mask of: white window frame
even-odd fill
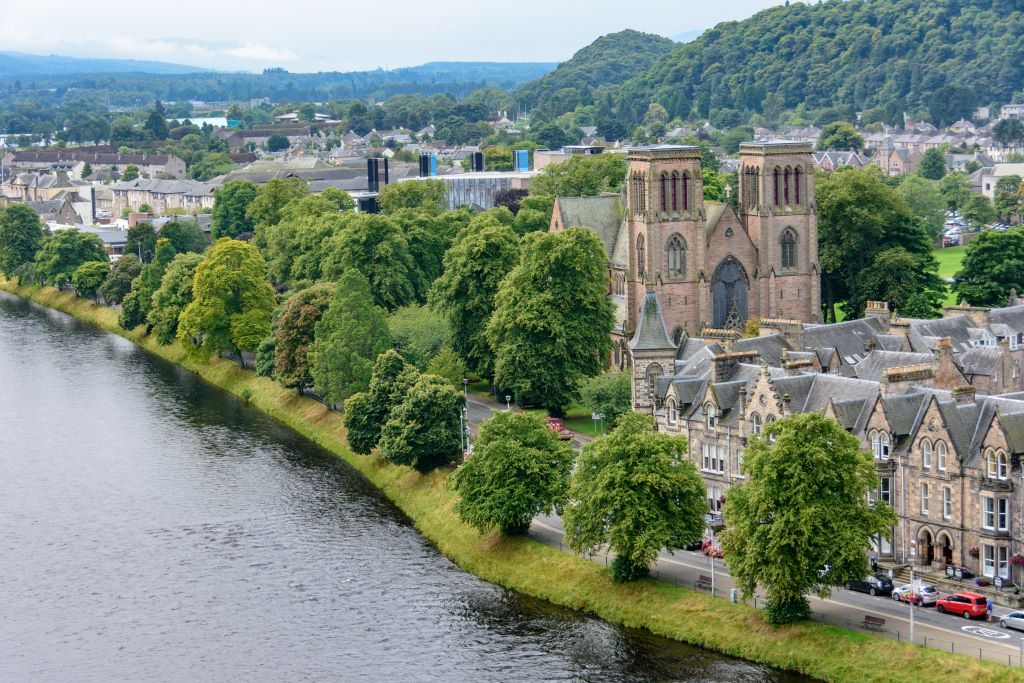
[[[991,497],[982,497],[982,527],[993,531],[995,527],[995,499]]]
[[[887,432],[881,432],[880,441],[881,447],[881,451],[880,460],[888,460],[890,457],[890,444],[891,444],[889,436]]]
[[[990,479],[997,479],[997,461],[995,453],[992,449],[987,449],[985,452],[985,466],[986,477]]]
[[[995,510],[995,518],[997,531],[1006,531],[1009,529],[1010,509],[1010,503],[1008,498],[1002,497],[996,499]]]
[[[930,441],[925,439],[921,442],[922,460],[922,465],[924,469],[931,469],[932,465],[932,445]]]
[[[982,557],[983,575],[990,578],[995,576],[996,559],[995,558],[995,547],[988,544],[983,544]]]
[[[705,425],[707,429],[712,430],[715,428],[716,418],[717,417],[715,407],[712,403],[707,403],[705,406]]]
[[[952,510],[951,491],[950,487],[943,487],[943,515],[944,519],[951,519],[952,515]]]
[[[1008,477],[1008,460],[1006,454],[1000,450],[997,453],[997,475],[999,480],[1006,480]]]
[[[1010,578],[1009,567],[1009,557],[1010,555],[1008,546],[998,546],[996,552],[996,559],[998,575],[1003,578]]]
[[[937,460],[937,469],[940,471],[946,471],[946,465],[947,447],[943,441],[937,441],[935,445]]]
[[[763,424],[760,417],[759,413],[752,413],[751,419],[752,425],[752,433],[756,435],[760,435],[763,429]]]
[[[676,405],[674,400],[670,399],[667,404],[667,420],[669,424],[673,426],[677,425],[678,420],[677,415]]]
[[[879,499],[891,505],[891,492],[892,490],[890,477],[881,477],[880,480],[879,495]]]
[[[929,487],[927,483],[921,483],[921,514],[925,516],[929,515]]]

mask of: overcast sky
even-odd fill
[[[143,0],[106,0],[101,3],[83,3],[79,0],[50,0],[36,7],[22,4],[18,21],[0,21],[0,50],[88,57],[109,57],[159,60],[225,70],[257,70],[278,65],[291,71],[354,70],[415,65],[430,61],[563,61],[600,35],[628,28],[674,37],[691,31],[707,29],[722,21],[742,19],[781,0],[648,0],[642,3],[619,0],[519,0],[510,3],[455,0],[386,0],[325,2],[312,0],[179,0],[156,3]]]

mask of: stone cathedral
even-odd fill
[[[628,173],[623,194],[584,198],[557,198],[550,228],[555,231],[582,225],[594,230],[605,244],[611,278],[610,295],[618,308],[614,365],[626,364],[626,346],[635,334],[645,301],[658,306],[667,333],[676,345],[685,336],[696,336],[708,328],[741,329],[749,318],[777,318],[816,323],[820,316],[820,284],[812,148],[811,143],[781,142],[745,143],[740,148],[738,210],[722,203],[704,201],[700,150],[697,146],[662,145],[633,148],[628,153]]]

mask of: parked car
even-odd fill
[[[560,440],[569,440],[573,438],[571,432],[565,428],[563,423],[560,419],[553,417],[547,417],[547,425],[551,430],[555,432]]]
[[[859,581],[850,581],[845,584],[845,589],[868,593],[871,595],[890,595],[893,589],[893,583],[888,577],[878,574],[870,575]]]
[[[960,592],[938,599],[936,603],[936,610],[941,613],[946,612],[961,616],[966,619],[986,616],[988,612],[988,602],[986,597],[977,593],[969,592]]]
[[[1000,618],[1000,627],[1005,629],[1010,628],[1018,630],[1024,630],[1024,612],[1016,611],[1005,615]]]
[[[892,596],[894,600],[925,606],[935,604],[939,598],[939,594],[935,586],[927,585],[922,586],[920,592],[913,592],[911,584],[904,584],[893,589]]]

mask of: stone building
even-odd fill
[[[688,436],[689,456],[705,480],[709,513],[718,513],[730,487],[743,481],[743,449],[770,422],[796,413],[817,412],[836,420],[873,454],[880,487],[866,496],[892,505],[899,520],[889,535],[874,539],[874,553],[898,565],[913,560],[918,568],[940,573],[948,566],[966,566],[980,576],[1012,578],[1015,555],[1024,559],[1024,526],[1021,457],[1024,452],[1024,385],[1020,371],[1024,346],[1024,308],[1013,294],[1008,308],[949,307],[941,320],[908,320],[891,317],[884,302],[870,302],[866,318],[827,326],[788,320],[765,320],[759,337],[743,338],[734,330],[708,328],[700,338],[685,335],[677,342],[671,338],[657,295],[646,295],[629,348],[633,361],[634,409],[654,414],[659,430]]]
[[[628,153],[628,173],[622,197],[557,198],[550,228],[553,232],[580,225],[596,230],[607,248],[611,295],[619,311],[615,334],[613,363],[621,367],[630,359],[625,347],[637,328],[645,299],[655,297],[671,338],[676,344],[686,335],[696,335],[706,328],[741,329],[748,319],[777,317],[805,323],[820,319],[820,279],[818,261],[818,231],[814,194],[813,160],[810,143],[782,142],[741,144],[738,207],[704,200],[700,150],[697,146],[663,145],[633,148]]]

